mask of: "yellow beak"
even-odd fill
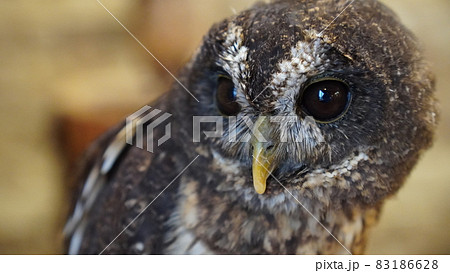
[[[264,139],[261,132],[268,132],[268,118],[263,116],[259,117],[254,126],[256,127],[255,134],[254,138],[252,140],[253,152],[252,171],[253,179],[253,183],[255,190],[258,194],[263,194],[266,189],[266,183],[267,179],[276,166],[275,161],[274,150],[273,148],[267,149],[270,145],[266,142],[260,140]]]

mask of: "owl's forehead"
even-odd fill
[[[246,100],[258,105],[265,104],[271,109],[275,108],[286,107],[285,103],[292,103],[297,95],[301,85],[311,76],[324,71],[327,62],[325,54],[329,48],[327,38],[314,29],[302,29],[292,20],[288,18],[272,17],[267,15],[246,20],[241,17],[229,22],[223,33],[223,48],[218,63],[228,73],[232,76],[242,93],[246,96]]]

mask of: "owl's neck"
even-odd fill
[[[324,211],[317,210],[310,213],[300,207],[296,212],[280,212],[274,213],[267,210],[252,211],[236,202],[230,202],[226,197],[209,193],[208,199],[203,199],[197,183],[192,181],[183,184],[180,189],[180,197],[178,207],[169,223],[172,231],[166,239],[172,243],[168,248],[168,253],[191,253],[195,254],[206,253],[291,254],[339,254],[360,253],[364,250],[366,229],[374,223],[377,215],[377,209],[366,210],[355,208],[349,211],[341,210],[336,211],[331,209]]]

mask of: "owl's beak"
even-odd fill
[[[252,139],[253,153],[252,171],[253,179],[253,183],[255,190],[258,194],[263,194],[266,189],[266,183],[267,179],[276,166],[275,161],[275,155],[272,143],[269,141],[261,141],[265,138],[261,135],[265,135],[269,132],[269,127],[268,117],[260,116],[256,122],[254,126],[256,127],[254,131],[255,133]]]

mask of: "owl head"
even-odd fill
[[[421,56],[418,44],[412,34],[402,26],[395,14],[377,1],[319,0],[281,0],[266,4],[259,4],[214,26],[205,37],[203,43],[189,64],[185,80],[186,86],[201,102],[189,101],[192,116],[214,116],[223,120],[223,130],[219,136],[209,138],[203,134],[197,148],[211,154],[212,166],[217,176],[208,179],[215,190],[259,207],[291,209],[285,201],[287,191],[304,202],[339,207],[345,204],[363,206],[376,204],[398,189],[424,149],[430,146],[436,121],[433,92],[433,77]],[[217,124],[206,124],[204,130],[213,130]]]

